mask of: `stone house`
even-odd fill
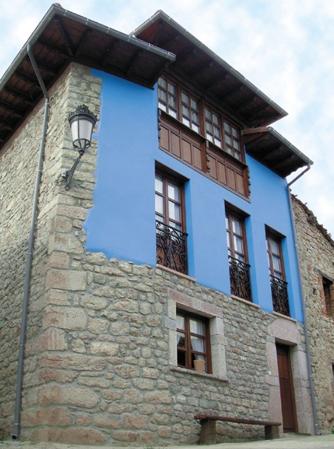
[[[168,16],[160,10],[129,36],[69,12],[56,4],[52,6],[0,81],[0,302],[0,428],[3,435],[42,441],[48,440],[72,443],[158,444],[196,443],[200,425],[193,419],[196,412],[281,421],[283,431],[313,432],[314,421],[304,326],[304,316],[287,175],[312,162],[269,125],[286,115],[285,111]],[[71,167],[78,154],[73,147],[68,115],[83,103],[99,117],[91,145],[80,161],[69,189],[65,189],[63,172]],[[262,436],[262,428],[220,425],[219,430],[224,436],[245,435]]]
[[[312,363],[312,375],[315,393],[319,432],[324,433],[332,432],[334,428],[334,292],[333,288],[334,272],[334,241],[322,225],[320,225],[311,210],[297,198],[293,196],[293,205],[296,227],[299,256],[306,309],[307,328],[310,340],[310,351]]]

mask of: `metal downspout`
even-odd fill
[[[303,172],[289,183],[287,185],[287,190],[292,226],[295,251],[297,261],[297,265],[298,277],[302,300],[302,311],[304,319],[303,328],[304,326],[305,342],[307,368],[309,380],[311,400],[312,413],[313,417],[313,431],[316,436],[320,434],[319,430],[317,408],[316,404],[314,386],[312,374],[312,358],[310,352],[310,343],[308,333],[308,322],[307,318],[305,301],[304,296],[304,292],[301,274],[298,251],[297,242],[297,236],[294,215],[291,196],[290,187],[292,183],[293,183],[309,170],[311,166],[309,166]]]
[[[28,311],[30,293],[32,264],[35,239],[35,232],[38,210],[38,203],[40,187],[44,158],[44,154],[48,122],[49,102],[48,94],[31,49],[30,43],[27,46],[27,53],[30,59],[34,71],[45,99],[44,106],[44,117],[43,121],[42,132],[39,149],[38,164],[33,195],[31,222],[28,241],[28,247],[26,257],[24,277],[24,283],[23,298],[19,347],[18,363],[16,377],[16,395],[14,413],[14,421],[12,429],[12,438],[17,439],[20,437],[21,425],[22,390],[24,370],[24,358],[26,338]]]

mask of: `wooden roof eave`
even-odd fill
[[[163,70],[167,65],[175,60],[175,55],[146,42],[115,30],[64,9],[58,4],[53,4],[49,9],[25,44],[16,56],[0,80],[0,148],[11,136],[41,98],[41,91],[27,53],[28,46],[31,48],[47,89],[53,84],[70,62],[76,62],[109,72],[146,86],[152,88]],[[115,59],[111,61],[107,60],[105,65],[100,64],[93,51],[89,45],[89,39],[85,40],[83,36],[87,35],[88,31],[99,41],[101,54],[102,45],[108,46],[111,41],[119,43],[119,47],[112,52]],[[73,39],[73,32],[81,34],[78,42],[74,46]],[[8,117],[13,118],[13,125],[10,129],[6,122]]]
[[[310,159],[290,142],[274,129],[271,127],[261,127],[257,128],[246,129],[242,131],[244,141],[247,152],[260,162],[267,166],[281,176],[285,177],[287,176],[299,168],[312,165],[313,161]]]
[[[214,94],[219,97],[222,93],[220,101],[224,101],[224,97],[231,100],[229,104],[228,100],[225,106],[232,108],[239,117],[239,122],[249,127],[256,126],[266,126],[287,115],[286,111],[278,105],[240,73],[201,42],[165,13],[159,9],[155,14],[136,29],[132,34],[141,38],[149,42],[150,40],[157,45],[170,50],[173,43],[178,37],[178,46],[182,40],[189,42],[189,47],[180,52],[172,50],[176,55],[176,62],[170,67],[184,66],[190,57],[195,60],[201,56],[206,58],[207,63],[202,65],[211,70],[212,80],[218,79],[215,89],[210,89],[210,83],[206,83],[210,90],[214,90]],[[158,23],[172,28],[175,33],[174,41],[170,39],[164,42],[159,40],[159,34],[154,35],[151,31]],[[242,98],[241,105],[239,100],[234,101],[233,95],[228,92],[224,92],[222,87],[225,83],[219,83],[219,73],[222,78],[228,76],[233,85],[232,89],[236,92],[240,92]],[[191,69],[194,77],[198,71]],[[207,69],[206,74],[207,81],[209,81],[208,73],[210,73]],[[257,114],[260,110],[261,114]],[[196,79],[198,82],[198,75]]]

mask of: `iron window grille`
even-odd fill
[[[251,292],[250,273],[250,265],[231,256],[229,256],[229,266],[231,289],[231,293],[234,295],[247,300],[250,301],[252,300]]]
[[[272,230],[267,230],[267,249],[269,268],[273,306],[273,310],[286,316],[290,316],[289,300],[288,295],[288,284],[285,279],[285,274],[282,250],[282,237]]]
[[[288,285],[286,281],[277,277],[270,275],[271,283],[271,287],[273,306],[274,311],[287,316],[290,316],[290,313],[288,297]]]
[[[187,234],[171,226],[165,224],[159,221],[156,221],[156,235],[157,257],[157,263],[182,273],[187,274]]]

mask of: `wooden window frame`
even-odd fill
[[[184,187],[184,183],[181,179],[166,172],[160,169],[156,169],[155,176],[158,176],[162,178],[163,189],[163,193],[157,192],[155,189],[155,195],[162,197],[163,201],[163,211],[162,218],[161,222],[168,226],[172,226],[168,223],[171,221],[174,223],[179,224],[182,232],[186,232],[185,213],[185,208]],[[180,214],[181,222],[177,222],[176,220],[170,218],[169,213],[169,201],[180,206]],[[168,182],[172,182],[174,184],[178,186],[179,190],[180,198],[180,202],[174,200],[168,196]],[[161,214],[155,211],[155,214],[161,216]]]
[[[282,249],[282,242],[284,237],[283,237],[274,231],[270,229],[267,229],[266,234],[267,252],[269,264],[269,269],[271,276],[272,276],[277,279],[281,279],[281,280],[286,282],[286,278],[284,262],[283,254]],[[281,272],[280,271],[281,277],[278,277],[275,273],[276,270],[274,269],[273,258],[273,254],[270,243],[270,239],[274,241],[278,244],[279,248],[279,256]],[[277,256],[277,254],[274,255]]]
[[[229,245],[228,249],[231,256],[232,257],[239,260],[236,254],[240,254],[235,250],[234,245],[233,236],[235,235],[242,238],[244,251],[242,262],[248,264],[248,253],[247,240],[246,229],[245,224],[246,216],[240,212],[228,206],[227,205],[225,215],[226,213],[226,218],[228,226],[227,225],[226,231],[228,235],[229,241]],[[236,234],[233,232],[232,223],[232,218],[235,218],[241,225],[242,235]]]
[[[323,293],[324,297],[326,316],[333,318],[334,318],[334,306],[333,287],[333,281],[327,277],[325,276],[321,276]]]
[[[177,309],[175,314],[182,316],[184,319],[184,330],[182,329],[176,328],[176,335],[183,334],[185,342],[184,350],[177,347],[177,355],[179,350],[185,353],[185,366],[177,364],[179,367],[191,370],[196,371],[193,365],[193,355],[197,354],[203,356],[206,362],[205,373],[212,374],[211,346],[210,339],[210,326],[209,319],[200,315],[186,311],[182,309]],[[197,334],[190,332],[190,319],[200,321],[204,324],[205,328],[205,336]],[[201,352],[192,350],[191,345],[191,336],[198,337],[204,340],[204,346],[205,352]]]
[[[223,142],[224,150],[229,154],[236,159],[240,161],[243,161],[244,159],[241,146],[242,144],[241,137],[241,133],[240,129],[232,124],[228,121],[224,119],[222,121],[223,138]],[[238,151],[233,145],[234,141],[238,142],[239,147]],[[231,133],[227,132],[225,128],[225,124],[229,126],[231,129]],[[231,139],[231,144],[226,143],[226,136]],[[237,139],[233,134],[233,130],[236,130],[237,134]],[[237,154],[238,156],[235,155]]]
[[[190,129],[195,133],[200,134],[201,128],[201,122],[200,107],[201,109],[200,101],[189,92],[185,89],[179,87],[179,119],[183,125]],[[194,122],[192,118],[192,111],[194,110],[192,107],[192,101],[196,103],[197,107],[198,123]],[[190,116],[189,117],[189,126],[183,121],[185,117],[183,111],[185,106],[188,108]],[[188,103],[187,105],[183,102],[182,95],[188,96]],[[198,129],[194,129],[195,125]]]
[[[182,126],[192,131],[206,140],[208,146],[212,147],[212,149],[218,152],[223,152],[223,154],[228,156],[235,161],[237,161],[245,166],[245,150],[240,126],[225,113],[209,101],[193,93],[193,89],[189,88],[186,83],[183,82],[177,77],[165,74],[160,77],[168,83],[174,84],[176,88],[176,118],[167,111],[159,109],[168,116],[177,121]],[[181,95],[183,91],[184,93],[197,102],[198,107],[199,125],[198,123],[199,130],[198,132],[191,127],[183,123],[182,118],[182,100]],[[206,126],[205,109],[218,116],[220,131],[220,137],[221,145],[216,144],[207,139]],[[240,149],[238,152],[233,146],[233,137],[231,133],[232,145],[226,144],[225,141],[225,136],[224,123],[237,130],[238,134],[238,141]],[[226,149],[227,147],[232,150],[232,153]],[[238,157],[234,156],[237,152]]]
[[[179,118],[178,87],[177,83],[174,82],[163,76],[159,78],[158,84],[158,107],[167,114],[172,117],[172,118],[177,119]],[[174,111],[174,109],[169,106],[169,97],[170,97],[174,96],[169,92],[168,86],[169,84],[174,86],[175,90],[175,111],[176,116],[174,118],[174,115],[170,113],[170,109]],[[165,105],[164,103],[160,98],[160,90],[164,91],[164,92],[166,96],[166,101]],[[160,79],[164,81],[166,84],[166,89],[162,88],[162,87],[159,83],[160,83]],[[164,104],[165,109],[160,108],[160,104],[163,104]]]
[[[222,119],[221,114],[208,105],[204,103],[203,108],[204,125],[204,129],[203,131],[206,139],[209,143],[210,144],[217,148],[219,148],[220,151],[224,149],[223,133],[222,126]],[[212,129],[212,136],[213,140],[208,139],[207,123],[210,123],[210,125]],[[219,131],[220,139],[220,144],[218,145],[214,140],[218,138],[215,135],[214,128],[218,129]],[[213,116],[217,116],[217,124],[214,123]],[[206,112],[208,112],[210,116],[210,120],[211,121],[207,120],[207,116]]]

